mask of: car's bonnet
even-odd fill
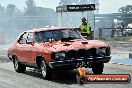
[[[54,52],[65,51],[72,50],[85,49],[94,48],[101,47],[105,47],[109,45],[104,42],[96,40],[90,40],[88,41],[78,41],[64,42],[59,41],[53,42],[48,42],[39,44],[41,48],[44,48],[42,49]]]

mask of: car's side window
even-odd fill
[[[31,41],[29,42],[33,41],[33,37],[34,39],[33,34],[34,33],[29,32],[31,33],[28,33],[27,37],[27,41]]]
[[[34,42],[40,42],[44,41],[44,32],[36,32],[34,38]]]
[[[27,40],[27,33],[25,31],[20,37],[18,41],[19,44],[26,44]]]

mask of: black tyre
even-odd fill
[[[26,66],[22,64],[18,61],[17,57],[14,57],[13,60],[14,68],[16,72],[20,73],[24,73],[26,69]]]
[[[104,63],[93,63],[92,68],[93,73],[96,74],[102,74],[104,66]]]
[[[40,65],[41,73],[43,78],[47,80],[51,79],[52,72],[50,67],[43,61],[42,61]]]

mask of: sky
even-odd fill
[[[116,13],[120,7],[128,5],[132,5],[132,0],[99,0],[100,4],[99,13]]]
[[[130,5],[132,5],[132,0],[99,0],[100,4],[99,13],[117,13],[118,9],[123,6]],[[59,5],[59,1],[61,0],[33,0],[35,1],[37,6],[40,6],[49,8],[53,8],[55,11],[55,8]],[[27,0],[0,0],[0,4],[3,6],[7,6],[9,4],[14,4],[20,9],[22,9],[26,6],[25,1]]]
[[[56,9],[56,5],[57,7],[59,5],[59,1],[61,0],[34,0],[37,6],[40,6],[50,8]],[[8,4],[12,4],[16,5],[19,9],[24,9],[22,8],[26,7],[25,1],[27,0],[0,0],[0,4],[3,6],[7,6]]]

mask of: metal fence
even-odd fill
[[[125,29],[121,28],[99,28],[95,30],[95,37],[102,38],[109,38],[120,37],[124,36],[122,37],[131,36],[132,36],[132,28],[123,28]]]

